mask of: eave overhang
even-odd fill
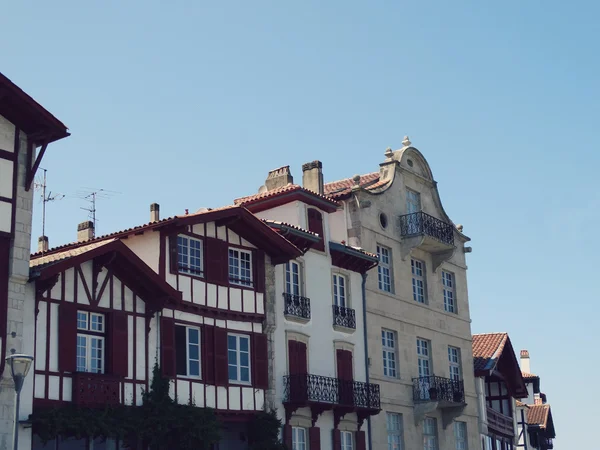
[[[304,255],[311,247],[320,241],[320,237],[315,233],[308,231],[292,225],[280,222],[268,220],[263,220],[266,224],[301,250]]]
[[[329,241],[329,247],[333,265],[342,268],[363,274],[378,265],[379,260],[376,256],[361,249],[359,249],[340,243]]]
[[[240,205],[255,213],[274,208],[295,201],[299,201],[311,206],[318,208],[328,213],[332,213],[336,211],[340,205],[336,200],[329,199],[301,188],[295,190],[274,194],[271,196],[245,201],[241,200]]]

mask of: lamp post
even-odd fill
[[[31,356],[23,354],[14,354],[7,357],[6,361],[11,370],[11,374],[13,379],[16,396],[13,435],[13,450],[18,450],[18,431],[20,400],[20,393],[25,379],[31,366],[32,362],[34,358]]]

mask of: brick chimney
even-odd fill
[[[303,175],[303,186],[304,188],[318,193],[322,195],[324,192],[324,186],[322,168],[322,162],[316,160],[302,165]]]
[[[530,358],[528,350],[524,349],[520,351],[520,363],[521,371],[527,373],[531,373],[530,364]]]
[[[83,242],[94,238],[94,223],[91,221],[86,221],[79,224],[77,228],[77,242]]]
[[[47,236],[40,236],[38,239],[38,252],[40,253],[44,253],[48,251],[49,247],[49,241]]]
[[[159,204],[153,202],[150,206],[150,222],[156,222],[160,220],[160,208]]]
[[[284,166],[270,171],[265,182],[265,186],[267,189],[269,191],[285,186],[288,184],[293,184],[293,178],[289,166]]]

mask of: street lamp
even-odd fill
[[[7,357],[6,361],[10,368],[16,394],[14,421],[13,436],[13,449],[18,450],[18,428],[19,418],[20,394],[25,378],[30,368],[34,358],[31,356],[23,354],[14,354]]]

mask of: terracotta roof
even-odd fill
[[[522,375],[525,380],[530,380],[535,378],[539,378],[538,376],[530,373],[524,372],[522,370]]]
[[[299,231],[318,238],[319,236],[317,233],[313,232],[292,224],[284,222],[268,219],[263,219],[264,224],[265,223],[273,228],[277,229],[281,227],[281,226]]]
[[[355,184],[354,177],[348,178],[324,184],[324,193],[330,197],[335,198],[342,197],[350,193]],[[379,182],[380,174],[379,172],[365,174],[360,176],[359,187],[367,189],[372,189],[384,185],[388,182],[386,181]]]
[[[475,371],[480,370],[488,370],[492,369],[500,356],[501,355],[508,338],[508,333],[486,333],[473,335],[473,349],[474,367]]]
[[[72,257],[80,255],[94,249],[111,243],[117,240],[116,238],[111,238],[113,239],[104,240],[81,246],[43,256],[30,260],[30,268],[34,268],[39,269],[60,261],[68,259]]]
[[[550,404],[542,404],[540,405],[529,405],[529,410],[527,414],[527,423],[530,425],[538,425],[542,428],[546,428],[550,409]]]
[[[339,203],[334,199],[329,196],[320,194],[311,190],[303,188],[302,186],[290,183],[284,186],[260,193],[235,199],[233,204],[240,206],[246,206],[261,202],[264,200],[276,197],[285,194],[295,192],[300,192],[312,196],[328,203],[338,208]]]

